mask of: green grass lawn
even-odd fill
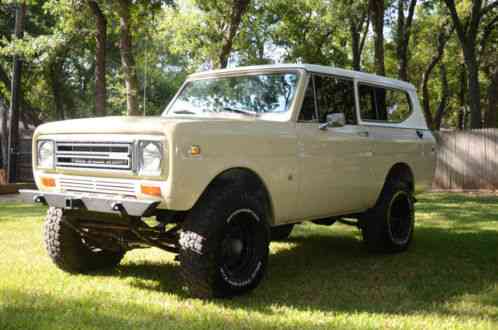
[[[53,266],[45,252],[42,240],[42,221],[45,209],[41,207],[9,203],[0,203],[0,329],[124,329],[129,328],[186,329],[257,329],[261,328],[324,329],[337,328],[350,329],[399,328],[429,329],[498,329],[498,197],[490,197],[439,194],[426,194],[419,197],[415,238],[408,252],[395,255],[371,255],[362,247],[359,230],[340,224],[329,227],[308,224],[298,226],[287,243],[272,243],[268,275],[259,288],[249,295],[229,300],[204,301],[187,297],[179,278],[179,268],[172,255],[156,249],[137,250],[128,253],[120,266],[114,270],[88,275],[67,275]]]

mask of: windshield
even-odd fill
[[[193,115],[211,113],[231,112],[246,115],[257,115],[269,113],[284,113],[288,111],[296,92],[298,77],[298,73],[274,73],[266,74],[216,78],[196,80],[188,82],[167,112],[168,116],[178,114]]]

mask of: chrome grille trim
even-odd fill
[[[83,192],[99,194],[104,194],[128,196],[136,197],[135,187],[134,183],[127,181],[92,178],[73,177],[63,176],[58,181],[60,187],[63,191],[72,192]]]
[[[88,142],[84,141],[80,142],[76,141],[56,141],[56,150],[55,154],[56,166],[58,168],[95,169],[110,170],[131,171],[133,167],[133,143],[115,142]]]

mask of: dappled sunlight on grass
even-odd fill
[[[47,209],[33,204],[13,203],[6,203],[2,202],[0,205],[0,222],[8,220],[17,220],[21,218],[39,217],[41,210]]]
[[[236,299],[203,301],[189,298],[179,279],[179,267],[173,255],[156,249],[136,250],[128,253],[119,268],[88,275],[70,275],[60,272],[50,263],[42,244],[42,208],[17,204],[1,204],[0,212],[0,328],[37,328],[46,329],[89,328],[187,328],[191,329],[250,328],[273,328],[316,329],[341,328],[356,329],[379,328],[434,328],[443,329],[466,328],[497,329],[498,322],[498,197],[438,194],[424,194],[417,205],[417,225],[413,244],[407,253],[387,255],[369,254],[364,248],[359,230],[340,224],[329,227],[310,224],[298,225],[287,242],[272,242],[268,277],[253,293]]]

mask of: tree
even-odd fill
[[[353,2],[346,0],[340,0],[333,4],[334,13],[340,21],[346,22],[348,30],[349,30],[351,50],[352,62],[351,66],[353,70],[360,71],[361,67],[362,54],[364,49],[370,25],[369,4],[369,0],[362,0]]]
[[[342,21],[339,20],[334,7],[330,1],[312,0],[298,0],[290,2],[285,0],[277,0],[272,2],[272,6],[269,8],[276,21],[271,37],[274,44],[285,51],[284,60],[294,62],[300,62],[327,65],[333,65],[342,67],[349,66],[347,45],[349,37],[349,32],[345,27]]]
[[[471,118],[471,128],[478,128],[482,127],[481,103],[481,97],[479,77],[479,67],[477,49],[477,40],[480,29],[480,23],[484,16],[491,12],[494,8],[498,7],[498,1],[491,2],[483,7],[483,0],[473,0],[471,5],[470,14],[463,18],[458,13],[454,0],[444,0],[447,6],[463,51],[464,60],[468,77],[469,89],[469,102]]]
[[[374,35],[375,70],[376,74],[380,75],[385,76],[384,48],[384,23],[385,5],[384,0],[369,0],[369,8]]]
[[[405,18],[405,4],[406,0],[398,0],[398,15],[396,31],[396,47],[399,66],[398,76],[400,80],[409,81],[408,70],[409,53],[408,53],[411,34],[411,29],[416,6],[417,4],[417,0],[409,0],[409,7],[407,16]]]
[[[447,30],[445,26],[443,26],[438,34],[437,41],[437,49],[423,75],[422,89],[423,97],[423,108],[427,124],[432,129],[439,130],[449,96],[449,90],[445,65],[443,63],[440,67],[440,76],[443,87],[443,91],[439,105],[439,106],[434,117],[431,111],[429,90],[428,85],[430,77],[434,69],[440,62],[444,54],[446,44],[452,32]]]
[[[491,17],[487,17],[484,22],[484,27],[481,40],[480,41],[481,48],[480,49],[480,60],[483,71],[488,81],[489,81],[487,89],[487,107],[485,111],[484,122],[484,127],[490,128],[494,128],[498,127],[498,65],[498,60],[496,55],[498,52],[498,15]]]
[[[232,6],[231,15],[227,30],[224,34],[223,44],[219,58],[219,62],[220,68],[224,68],[227,66],[230,53],[232,49],[233,42],[238,30],[243,16],[247,10],[250,4],[250,0],[232,0]]]
[[[116,8],[120,19],[120,50],[122,67],[125,81],[127,104],[127,115],[132,116],[140,115],[138,107],[138,87],[139,85],[137,77],[134,57],[133,52],[130,11],[130,0],[118,0],[116,4]]]
[[[6,142],[8,139],[8,131],[7,133],[8,128],[7,124],[8,118],[8,106],[1,96],[0,98],[0,119],[1,123],[0,130],[0,160],[1,158],[0,167],[0,172],[7,169],[8,151],[8,146]]]
[[[63,82],[64,81],[63,74],[63,55],[61,56],[55,55],[49,65],[47,66],[48,70],[48,81],[50,86],[55,105],[55,112],[57,120],[64,120],[66,116],[65,113],[65,109],[63,97],[63,89],[64,91]]]
[[[94,0],[88,0],[88,5],[95,18],[96,24],[95,43],[96,41],[95,60],[95,114],[98,116],[106,116],[107,85],[106,87],[106,54],[107,32],[107,20],[98,3]]]
[[[22,61],[17,54],[13,59],[12,81],[11,88],[11,97],[9,123],[8,128],[9,132],[8,141],[8,174],[8,182],[15,182],[17,179],[17,158],[19,134],[19,122],[20,100],[22,100],[21,79]],[[27,6],[24,2],[17,5],[15,23],[15,39],[22,39],[24,32],[24,23]]]
[[[273,59],[271,57],[274,46],[272,43],[272,32],[277,19],[270,10],[272,3],[264,0],[252,0],[248,10],[241,23],[233,48],[233,52],[236,53],[239,65],[248,65],[267,64],[271,63]]]

